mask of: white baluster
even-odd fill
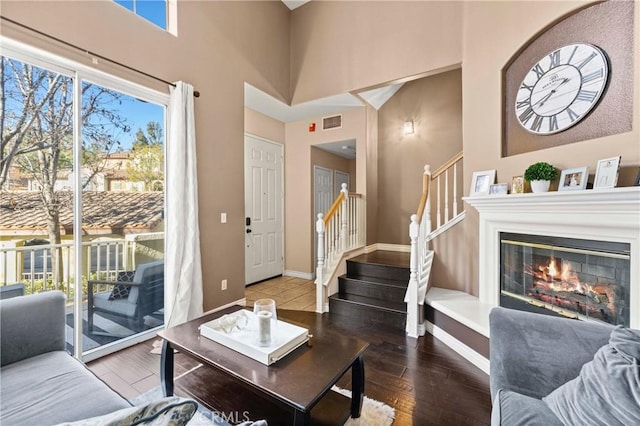
[[[431,210],[431,187],[429,190],[423,216],[421,219],[422,226],[426,226],[426,233],[428,234],[432,231]],[[424,170],[424,174],[431,176],[430,165],[425,165]],[[439,208],[438,213],[439,215]]]
[[[449,174],[447,169],[444,173],[445,175],[445,191],[444,212],[444,221],[446,224],[449,220],[449,198],[448,193],[449,189]]]
[[[346,251],[348,247],[348,229],[347,225],[348,221],[348,192],[346,183],[342,183],[342,187],[341,192],[344,196],[341,204],[340,219],[340,252]]]
[[[457,195],[457,161],[453,166],[453,217],[457,216],[458,212]]]
[[[318,242],[317,252],[316,284],[316,312],[322,313],[324,309],[324,281],[323,272],[325,261],[325,243],[324,239],[325,235],[324,216],[322,212],[317,215],[316,228]]]
[[[441,212],[440,191],[440,174],[437,178],[436,182],[437,192],[437,228],[440,228],[441,224]]]

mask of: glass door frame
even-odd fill
[[[5,36],[0,34],[0,51],[4,56],[61,74],[73,80],[73,169],[79,171],[82,166],[82,82],[88,82],[102,86],[142,100],[164,106],[164,128],[168,128],[170,93],[164,93],[107,73],[75,61]],[[74,232],[73,238],[74,250],[74,350],[73,357],[86,362],[117,351],[142,341],[153,338],[162,325],[152,329],[126,337],[83,353],[83,323],[82,285],[83,267],[82,232]],[[82,230],[82,174],[78,172],[74,174],[73,223],[74,230]],[[168,142],[165,130],[165,142],[163,148],[165,152],[165,180],[168,173],[166,166],[166,150]],[[166,184],[165,186],[164,208],[166,220]],[[165,235],[164,246],[166,254],[166,237]]]

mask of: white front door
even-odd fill
[[[245,283],[249,284],[283,274],[283,228],[282,207],[283,203],[282,172],[282,146],[245,134]]]

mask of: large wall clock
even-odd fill
[[[631,131],[633,120],[634,1],[607,1],[590,5],[577,10],[534,35],[508,60],[503,70],[502,131],[502,157],[510,156],[557,146]]]
[[[518,123],[527,131],[535,134],[546,135],[557,133],[565,130],[581,121],[597,103],[603,93],[607,83],[608,71],[608,62],[602,50],[589,44],[571,44],[557,49],[541,58],[525,76],[518,90],[514,106]]]

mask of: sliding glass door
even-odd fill
[[[54,290],[64,291],[67,296],[67,349],[77,356],[89,359],[138,341],[149,331],[163,324],[164,250],[164,130],[166,97],[119,79],[73,66],[48,54],[37,52],[25,55],[22,49],[6,49],[4,45],[0,72],[0,128],[2,139],[0,167],[0,289],[20,287],[25,294]]]

